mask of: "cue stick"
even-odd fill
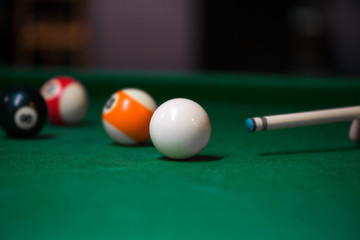
[[[276,129],[305,126],[329,123],[345,121],[351,121],[356,119],[360,119],[360,106],[354,106],[348,107],[329,109],[296,113],[284,114],[261,117],[247,118],[245,125],[248,131],[251,132],[262,131]]]

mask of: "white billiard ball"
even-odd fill
[[[85,116],[87,112],[88,108],[88,96],[87,92],[85,88],[80,82],[73,78],[68,76],[59,76],[51,79],[46,82],[42,87],[40,91],[45,100],[47,104],[49,116],[49,121],[54,124],[75,124],[80,122]]]
[[[168,101],[159,106],[152,116],[150,124],[150,137],[155,147],[163,154],[167,157],[174,159],[187,159],[196,155],[204,149],[210,139],[211,131],[211,126],[209,118],[205,110],[197,103],[191,100],[182,98],[177,98]]]

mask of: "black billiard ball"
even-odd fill
[[[32,137],[38,134],[45,124],[47,119],[48,110],[45,101],[39,92],[29,87],[15,87],[10,89],[2,94],[0,100],[0,121],[2,129],[11,137],[20,138],[27,138]]]

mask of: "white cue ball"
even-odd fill
[[[204,149],[210,139],[211,131],[211,126],[209,118],[205,110],[197,103],[191,100],[182,98],[176,98],[168,101],[159,106],[152,116],[150,124],[150,137],[155,147],[163,154],[167,157],[174,159],[187,159],[196,155]]]

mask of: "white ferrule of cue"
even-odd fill
[[[256,127],[255,131],[269,130],[274,129],[286,128],[304,126],[314,125],[328,123],[347,121],[351,121],[355,119],[360,119],[360,106],[355,106],[351,107],[348,107],[323,110],[294,113],[277,115],[252,118],[255,123]]]

